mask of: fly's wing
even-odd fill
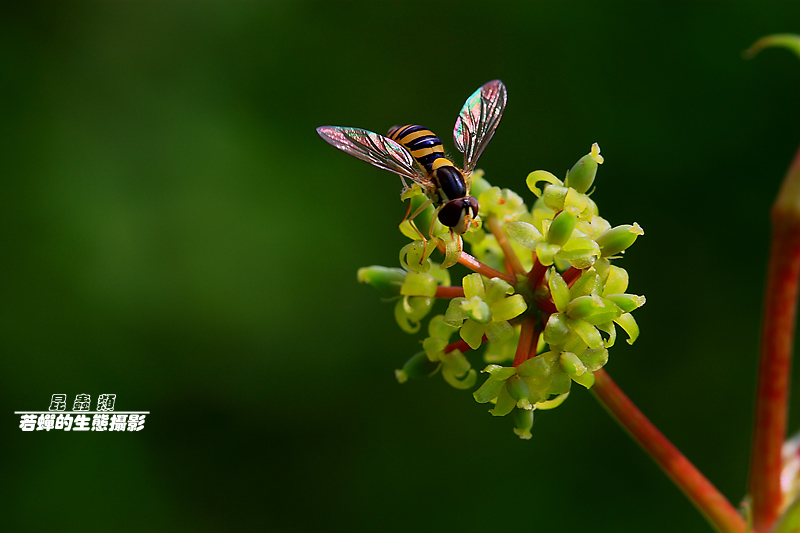
[[[411,154],[400,144],[386,137],[367,130],[356,128],[332,126],[321,126],[316,129],[317,133],[327,142],[342,151],[382,169],[398,174],[403,180],[404,185],[408,188],[404,178],[408,178],[427,189],[430,184],[426,177],[419,171]]]
[[[472,94],[465,103],[456,122],[454,130],[454,139],[456,147],[464,156],[464,170],[467,175],[474,169],[481,154],[493,136],[502,116],[507,100],[507,93],[504,84],[499,80],[494,80],[485,84]]]

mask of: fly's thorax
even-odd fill
[[[463,175],[460,170],[451,165],[443,165],[433,170],[431,177],[439,195],[439,203],[446,203],[457,199],[464,198],[467,194],[466,184]]]
[[[477,199],[473,197],[462,197],[448,202],[439,210],[438,219],[443,225],[451,228],[453,232],[459,235],[464,234],[467,230],[471,221],[478,216],[479,206]]]

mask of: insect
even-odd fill
[[[502,116],[507,100],[506,88],[500,80],[493,80],[483,85],[468,98],[461,110],[455,124],[454,139],[456,147],[464,156],[463,166],[459,168],[445,155],[441,141],[431,130],[419,125],[393,126],[385,136],[360,128],[329,126],[318,127],[316,131],[326,141],[340,150],[377,167],[399,175],[404,186],[403,193],[410,189],[407,178],[420,186],[428,200],[406,219],[412,220],[428,206],[434,205],[436,218],[453,233],[460,235],[466,232],[470,224],[478,225],[474,220],[478,216],[479,208],[478,200],[470,195],[471,175],[480,156],[493,136]],[[415,228],[424,241],[424,236]]]

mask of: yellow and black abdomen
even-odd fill
[[[430,174],[435,170],[443,166],[454,166],[452,162],[448,160],[444,153],[441,140],[430,130],[422,126],[416,125],[403,125],[401,126],[395,126],[389,130],[387,136],[405,147],[422,167]]]

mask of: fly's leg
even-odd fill
[[[429,199],[421,204],[413,213],[409,215],[409,213],[411,210],[411,203],[410,203],[405,217],[401,222],[401,224],[407,220],[409,221],[411,226],[414,230],[420,237],[423,242],[423,246],[427,246],[427,240],[421,231],[417,227],[413,220],[415,218],[420,214],[428,207],[433,204],[433,200]]]

